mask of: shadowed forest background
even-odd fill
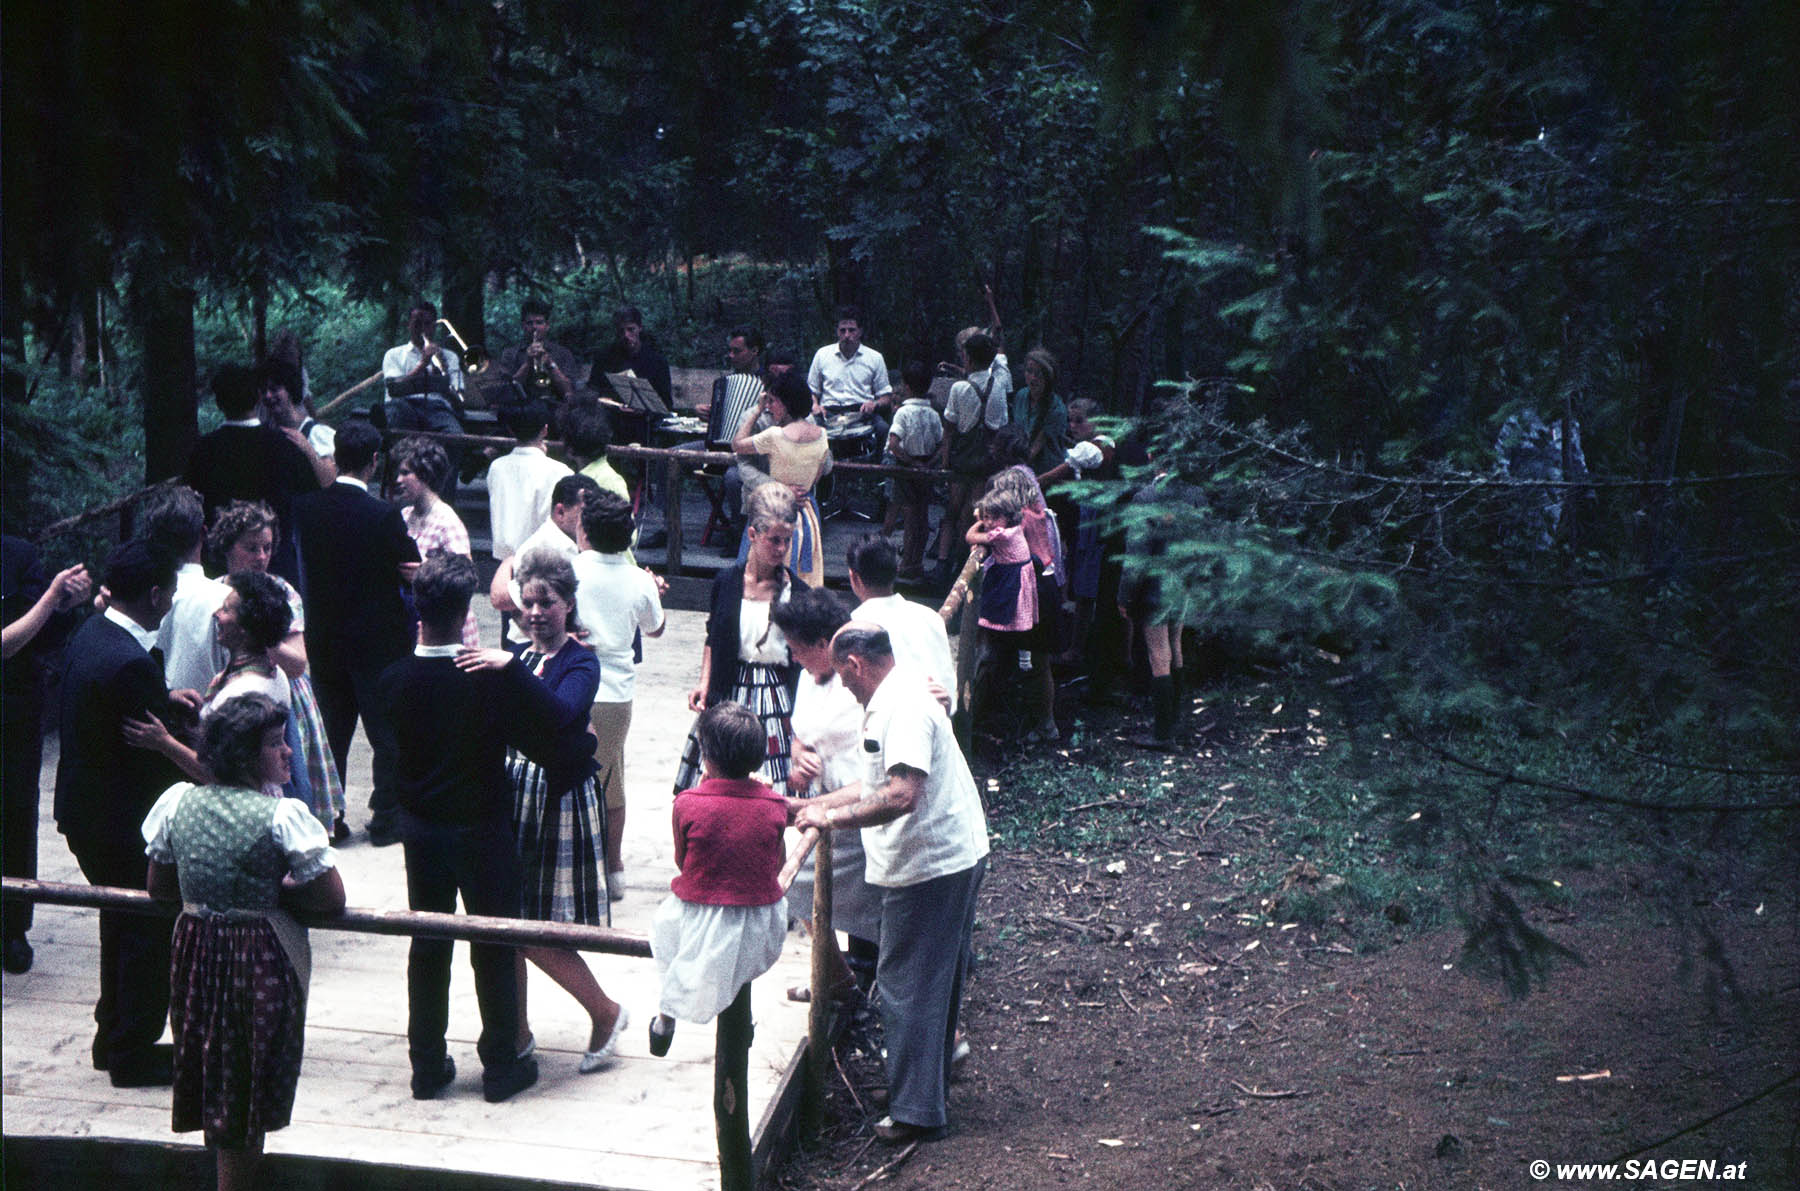
[[[1778,871],[1795,803],[1800,482],[1800,18],[1791,2],[1447,3],[941,3],[936,0],[649,3],[32,3],[9,4],[4,38],[4,509],[8,532],[24,533],[179,470],[211,407],[197,398],[213,368],[256,360],[277,328],[298,334],[320,400],[374,372],[414,294],[431,296],[471,342],[509,343],[525,297],[549,298],[555,337],[590,359],[617,304],[636,303],[675,365],[714,365],[729,326],[754,322],[779,346],[806,353],[829,338],[834,303],[856,302],[887,359],[943,359],[991,285],[1015,356],[1041,343],[1062,360],[1064,396],[1094,397],[1207,498],[1182,510],[1177,545],[1161,560],[1188,584],[1210,673],[1312,684],[1347,710],[1346,750],[1396,736],[1419,743],[1433,775],[1397,774],[1410,810],[1383,837],[1457,868],[1447,896],[1520,987],[1550,953],[1511,900],[1534,877],[1487,838],[1502,796],[1618,811],[1648,843],[1675,903],[1703,867],[1694,845]],[[90,540],[46,541],[47,562],[96,556]],[[1507,456],[1521,433],[1552,445]]]

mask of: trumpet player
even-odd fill
[[[464,382],[461,365],[456,355],[431,339],[438,322],[436,307],[420,299],[409,311],[406,327],[407,341],[387,351],[381,367],[386,388],[385,413],[388,429],[396,431],[424,431],[459,434],[464,430],[456,414],[462,403]],[[451,444],[445,443],[452,465],[446,491],[440,492],[440,498],[453,503],[461,452]]]
[[[575,392],[577,366],[573,353],[548,337],[550,307],[536,298],[525,301],[521,309],[523,343],[506,348],[492,372],[496,383],[487,384],[483,394],[490,406],[497,408],[525,399],[541,401],[553,407],[566,400]]]

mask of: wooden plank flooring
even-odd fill
[[[586,1014],[539,972],[531,971],[529,1004],[542,1072],[537,1086],[498,1106],[482,1100],[474,1043],[479,1024],[464,944],[458,944],[452,984],[450,1047],[459,1078],[442,1100],[418,1103],[410,1099],[405,1040],[405,939],[315,931],[306,1056],[291,1125],[268,1138],[270,1153],[312,1155],[395,1166],[528,1178],[608,1188],[701,1189],[719,1186],[711,1110],[713,1028],[681,1025],[668,1058],[649,1057],[644,1029],[655,1010],[658,983],[652,961],[588,955],[603,986],[633,1014],[619,1060],[606,1072],[582,1077],[575,1068],[587,1035]],[[199,1135],[171,1133],[167,1089],[118,1090],[89,1065],[98,934],[93,910],[39,906],[31,936],[37,962],[26,976],[5,975],[0,1003],[0,1130],[8,1137],[87,1137],[199,1146]],[[698,671],[705,618],[676,611],[664,638],[646,641],[628,753],[627,897],[615,905],[615,926],[643,935],[673,873],[668,830],[672,778],[690,719],[683,700]],[[751,1060],[751,1121],[760,1121],[806,1031],[806,1006],[787,1002],[784,989],[808,979],[808,944],[794,933],[779,965],[753,988],[756,1034]],[[373,849],[359,831],[366,817],[369,754],[360,732],[351,759],[350,821],[359,834],[338,856],[352,905],[401,909],[405,903],[401,849]],[[56,751],[54,735],[46,741],[39,872],[45,880],[82,881],[50,814]],[[485,642],[497,635],[497,619],[480,600]]]

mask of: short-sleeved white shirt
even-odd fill
[[[808,385],[826,411],[857,405],[893,392],[884,359],[878,351],[863,344],[848,358],[844,357],[835,342],[819,349],[815,354],[808,373]]]
[[[956,740],[948,717],[917,674],[896,666],[875,690],[865,710],[862,747],[865,755],[865,792],[879,788],[896,765],[904,765],[925,773],[922,795],[912,811],[888,823],[861,828],[868,884],[886,887],[903,887],[968,870],[989,853],[989,841],[979,792]]]
[[[636,670],[631,643],[637,630],[652,634],[663,626],[664,614],[653,578],[618,554],[605,554],[590,550],[578,553],[573,561],[577,581],[576,607],[581,629],[587,633],[587,643],[597,655],[601,669],[600,683],[595,703],[630,703],[634,696]]]
[[[866,600],[853,611],[852,620],[873,622],[888,632],[897,664],[907,667],[938,683],[950,696],[952,713],[956,708],[956,673],[943,618],[934,610],[895,594]]]
[[[901,451],[914,458],[928,457],[936,451],[943,437],[942,419],[931,406],[928,397],[909,398],[896,410],[889,432],[897,438]]]

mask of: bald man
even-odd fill
[[[879,624],[852,620],[832,638],[832,660],[839,677],[864,708],[862,748],[866,770],[860,789],[816,798],[797,811],[796,826],[828,830],[860,829],[866,859],[865,880],[881,892],[881,918],[877,975],[887,1053],[890,1115],[876,1125],[876,1136],[889,1143],[936,1139],[945,1133],[951,1060],[977,894],[989,849],[985,818],[977,788],[946,715],[923,676],[905,667],[896,668],[891,638]]]

